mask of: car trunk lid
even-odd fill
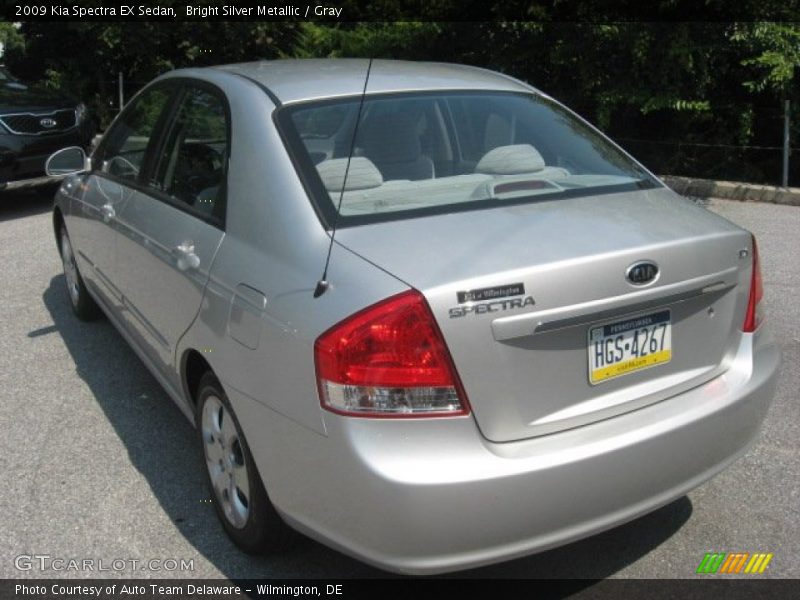
[[[697,385],[724,371],[735,350],[747,301],[750,261],[743,260],[751,242],[747,232],[664,188],[549,201],[348,228],[338,232],[336,241],[425,294],[445,338],[484,437],[500,443],[554,432],[631,411]],[[668,322],[671,342],[668,360],[651,367],[610,376],[592,362],[592,342],[606,335],[613,337],[643,327],[661,335],[654,349],[658,354],[663,337]],[[656,281],[638,287],[626,279],[626,269],[642,260],[659,266]]]

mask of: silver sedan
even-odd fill
[[[82,320],[105,314],[194,424],[216,511],[229,536],[246,552],[283,551],[296,530],[368,562],[393,571],[424,574],[468,568],[540,551],[619,525],[687,493],[741,456],[754,441],[773,394],[780,353],[763,324],[758,248],[750,233],[680,197],[591,125],[545,94],[508,76],[465,66],[355,59],[263,62],[173,71],[144,87],[112,124],[90,158],[74,147],[50,157],[49,173],[66,177],[56,197],[52,222],[64,266],[68,301]]]

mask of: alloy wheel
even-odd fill
[[[225,516],[231,525],[238,529],[244,528],[247,523],[250,507],[250,494],[249,477],[240,439],[231,415],[217,396],[211,395],[205,401],[202,416],[202,431],[205,460],[214,492]]]

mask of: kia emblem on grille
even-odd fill
[[[643,286],[653,282],[657,279],[659,272],[658,266],[653,261],[638,261],[629,266],[626,271],[626,279],[632,284],[638,286]]]
[[[53,118],[45,117],[46,118],[42,118],[39,122],[41,126],[45,128],[50,129],[56,126],[57,125],[57,121]]]

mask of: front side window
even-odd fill
[[[167,133],[166,142],[154,165],[153,185],[176,201],[190,207],[202,215],[218,220],[224,217],[225,177],[229,148],[229,130],[227,112],[224,102],[220,96],[205,89],[190,87],[185,91]]]
[[[159,86],[143,92],[114,124],[108,133],[100,152],[100,164],[96,166],[104,172],[119,178],[133,182],[137,181],[144,164],[146,152],[155,133],[156,126],[171,96],[171,87]]]
[[[530,94],[494,92],[446,92],[397,94],[365,98],[356,130],[360,98],[299,104],[281,109],[277,119],[291,145],[297,166],[312,183],[314,200],[325,219],[346,226],[392,219],[629,190],[659,185],[646,171],[614,147],[607,139],[552,101]]]

